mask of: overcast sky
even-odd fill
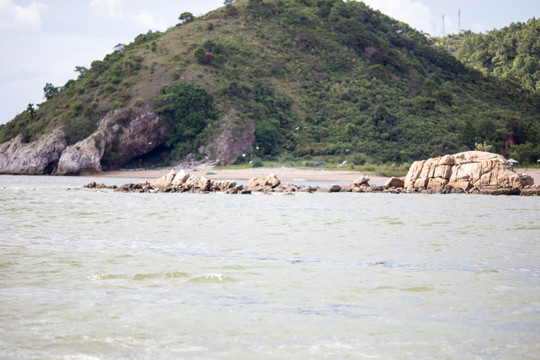
[[[74,71],[76,65],[89,67],[92,60],[100,60],[119,43],[130,43],[139,34],[158,30],[163,31],[177,23],[179,14],[185,11],[200,15],[222,6],[224,0],[4,0],[0,1],[0,123],[5,123],[25,109],[29,103],[38,104],[43,102],[43,87],[48,82],[61,86],[78,75]],[[461,14],[461,29],[469,29],[475,32],[483,32],[504,27],[513,22],[524,22],[533,17],[540,18],[540,0],[457,0],[449,1],[433,0],[364,0],[366,4],[429,34],[438,36],[443,34],[443,15],[445,34],[458,32],[458,8]]]

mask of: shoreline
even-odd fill
[[[370,179],[370,182],[376,184],[382,184],[391,178],[369,172],[355,171],[332,171],[321,169],[303,169],[288,167],[270,168],[266,167],[242,169],[216,169],[210,166],[201,166],[193,169],[184,169],[184,171],[200,178],[203,177],[214,180],[248,180],[252,178],[266,178],[269,174],[274,173],[280,180],[290,182],[318,181],[321,182],[346,182],[350,183],[357,179],[367,175]],[[153,179],[162,177],[171,171],[171,166],[166,168],[152,169],[120,170],[92,174],[92,176],[106,178],[138,178]],[[518,168],[514,169],[516,173],[526,173],[534,179],[534,184],[540,184],[540,169],[532,168]],[[398,178],[404,179],[404,176]]]
[[[202,166],[191,169],[184,169],[184,171],[200,178],[203,177],[214,180],[248,180],[252,178],[265,178],[272,173],[276,175],[280,180],[290,182],[317,181],[330,182],[334,181],[339,182],[351,182],[366,175],[369,176],[371,182],[382,184],[391,177],[380,176],[374,173],[357,171],[336,171],[309,169],[301,169],[288,167],[270,168],[265,167],[242,169],[218,169],[208,166]],[[93,174],[93,176],[108,178],[109,177],[136,178],[158,178],[167,174],[173,168],[159,168],[161,169],[143,170],[120,170]]]

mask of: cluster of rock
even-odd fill
[[[540,195],[540,188],[534,185],[534,180],[526,174],[519,174],[514,171],[512,164],[501,155],[478,151],[470,151],[451,155],[447,155],[440,157],[414,162],[410,168],[404,182],[404,186],[408,192],[453,193],[475,193],[495,195]]]
[[[121,186],[109,186],[92,182],[84,186],[84,188],[93,189],[111,189],[117,192],[152,193],[201,193],[220,192],[228,194],[250,194],[254,192],[271,193],[280,193],[291,194],[297,192],[324,192],[328,193],[339,192],[400,192],[403,187],[403,180],[392,178],[384,186],[373,186],[369,184],[369,177],[365,176],[358,179],[346,186],[332,185],[326,188],[317,186],[312,186],[298,185],[290,183],[282,183],[275,174],[268,175],[266,179],[254,178],[250,179],[246,185],[239,184],[235,181],[216,181],[203,177],[199,178],[182,170],[179,171],[171,170],[168,174],[160,178],[135,184],[125,184]]]
[[[215,181],[203,177],[199,178],[182,170],[177,172],[173,170],[161,178],[136,184],[126,184],[119,187],[108,187],[102,184],[90,183],[84,187],[95,189],[111,188],[119,192],[159,192],[163,193],[176,192],[204,193],[219,192],[230,194],[249,194],[253,192],[272,193],[321,192],[332,193],[338,192],[393,193],[420,193],[439,194],[458,193],[502,195],[540,196],[540,186],[535,186],[532,178],[528,175],[515,173],[511,164],[500,155],[482,152],[474,151],[451,155],[420,161],[413,163],[405,179],[391,178],[382,186],[369,185],[369,176],[360,177],[347,186],[333,185],[326,188],[315,186],[307,186],[281,182],[275,174],[271,174],[265,179],[251,178],[246,185],[238,184],[234,181]]]

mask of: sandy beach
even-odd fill
[[[185,171],[199,177],[206,177],[215,180],[247,180],[251,178],[265,178],[272,173],[276,174],[279,179],[283,181],[293,182],[298,181],[322,181],[351,182],[366,175],[370,177],[371,183],[378,184],[382,184],[389,178],[372,173],[352,171],[334,171],[310,169],[302,169],[286,167],[272,168],[256,168],[232,170],[228,169],[218,169],[208,166],[202,166],[192,169],[185,169]],[[96,176],[105,177],[142,178],[150,179],[161,177],[169,172],[172,168],[163,168],[146,170],[142,169],[134,170],[123,170],[100,173]],[[525,173],[533,177],[535,184],[540,184],[540,169],[531,169],[515,168],[516,173]]]

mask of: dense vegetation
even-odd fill
[[[540,107],[540,21],[533,18],[526,23],[513,23],[509,26],[499,30],[494,30],[486,34],[476,34],[469,31],[463,31],[459,34],[435,39],[435,44],[443,47],[469,67],[481,71],[483,75],[493,81],[507,81],[522,88],[522,94],[532,102],[538,111]],[[506,126],[510,129],[508,143],[513,146],[510,150],[510,155],[526,162],[533,162],[540,157],[540,148],[538,143],[537,126],[528,127],[522,125],[522,119],[517,118]]]
[[[199,145],[207,143],[220,132],[222,122],[231,121],[240,126],[248,121],[255,122],[256,138],[252,155],[264,157],[283,155],[309,160],[315,156],[356,154],[355,158],[365,162],[366,157],[380,161],[403,162],[471,149],[478,143],[492,145],[494,150],[506,154],[511,150],[524,162],[535,162],[540,155],[540,131],[539,110],[534,105],[530,93],[511,81],[495,78],[466,66],[440,47],[434,46],[419,32],[368,7],[361,2],[334,0],[239,0],[199,18],[187,13],[180,14],[181,23],[165,32],[140,35],[129,45],[120,47],[101,61],[94,61],[89,69],[79,67],[80,76],[57,89],[49,83],[44,90],[47,100],[36,109],[30,107],[0,129],[0,142],[22,133],[28,141],[55,127],[64,126],[71,144],[94,132],[99,120],[112,109],[124,109],[119,114],[135,115],[143,111],[154,110],[175,124],[165,151],[175,157],[195,152]]]
[[[494,30],[486,34],[477,34],[470,31],[463,31],[459,34],[437,39],[437,44],[443,46],[461,61],[470,66],[481,71],[486,75],[491,75],[512,80],[528,90],[540,90],[540,21],[533,18],[526,23],[513,23],[509,26],[499,30]]]
[[[215,117],[210,100],[209,95],[204,88],[187,83],[180,82],[171,87],[164,87],[161,91],[161,96],[155,108],[157,114],[173,123],[173,130],[169,134],[166,145],[173,149],[173,153],[178,159],[196,151],[198,145],[202,145],[199,140],[202,132],[208,124],[208,121],[214,119]]]

